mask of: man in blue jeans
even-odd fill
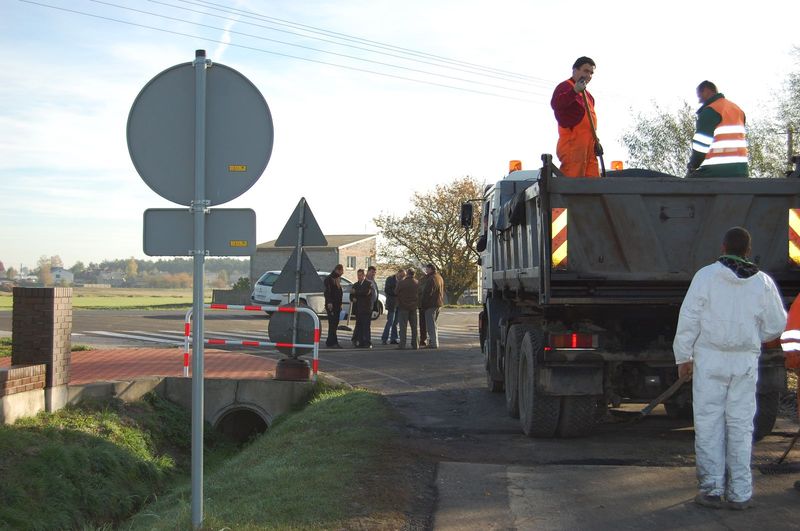
[[[391,344],[397,344],[398,332],[398,315],[396,289],[398,283],[405,278],[405,270],[399,269],[396,274],[387,278],[385,282],[384,291],[386,298],[387,321],[382,334],[382,344],[386,345],[389,340]]]

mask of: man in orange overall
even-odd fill
[[[559,137],[556,153],[561,163],[561,172],[567,177],[600,177],[595,148],[595,135],[592,128],[597,126],[593,96],[586,90],[586,86],[592,78],[595,68],[595,63],[591,58],[583,56],[574,61],[572,77],[559,84],[554,91],[551,102],[558,125]],[[586,106],[585,102],[588,102],[588,114]]]
[[[800,379],[800,294],[795,299],[790,308],[788,315],[786,330],[781,337],[781,345],[785,355],[785,366],[787,370],[795,370],[799,381]],[[797,400],[798,417],[800,418],[800,390],[796,390]],[[794,483],[794,488],[800,491],[800,479]]]

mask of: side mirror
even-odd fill
[[[460,218],[462,227],[467,228],[471,228],[473,224],[473,204],[470,202],[466,202],[461,204],[461,213]]]

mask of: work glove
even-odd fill
[[[599,142],[595,142],[594,148],[595,154],[598,157],[602,157],[604,154],[603,148]]]
[[[573,88],[575,92],[575,93],[579,93],[583,92],[586,88],[587,82],[584,78],[580,78],[575,84]]]

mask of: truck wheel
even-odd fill
[[[487,336],[482,345],[482,349],[484,353],[487,387],[491,393],[497,393],[503,392],[504,388],[504,383],[500,377],[497,367],[497,342],[492,340],[491,336]],[[491,345],[495,345],[493,349]]]
[[[561,398],[561,409],[559,420],[558,435],[565,438],[580,437],[586,436],[591,432],[595,425],[597,420],[597,406],[598,398],[591,396],[566,396]]]
[[[530,437],[554,437],[557,430],[561,403],[561,399],[557,397],[544,395],[537,393],[535,382],[537,356],[542,352],[542,344],[539,331],[531,330],[524,335],[519,354],[518,391],[520,420],[523,432]]]
[[[775,391],[765,393],[759,393],[756,395],[757,401],[757,408],[754,423],[753,440],[758,441],[762,439],[767,435],[771,433],[774,427],[779,407],[779,393]]]
[[[506,409],[510,417],[515,418],[519,418],[518,383],[519,379],[519,355],[521,344],[525,334],[531,328],[518,324],[510,326],[507,337],[504,352],[503,364],[504,368],[504,381]]]

